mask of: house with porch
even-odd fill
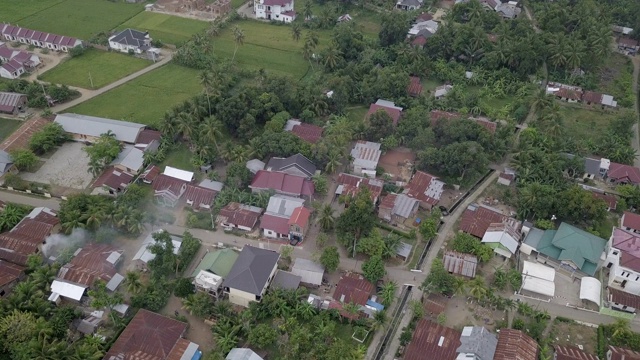
[[[160,204],[170,207],[174,207],[185,193],[188,185],[193,181],[195,173],[167,166],[166,165],[164,172],[155,178],[152,184],[155,199]]]
[[[413,11],[418,9],[421,8],[423,0],[399,0],[396,4],[396,9],[407,11]]]
[[[251,184],[249,186],[253,193],[273,191],[277,194],[299,197],[303,197],[306,199],[312,199],[315,189],[313,182],[306,177],[293,175],[281,172],[264,170],[259,170],[254,177]]]
[[[398,126],[397,125],[402,115],[403,108],[396,106],[394,102],[388,101],[389,100],[378,99],[375,104],[370,104],[370,107],[366,116],[367,120],[370,116],[379,111],[384,111],[391,119],[394,126]]]
[[[254,3],[254,13],[257,19],[263,19],[273,21],[278,21],[286,23],[290,23],[296,19],[296,13],[294,10],[294,0],[256,0]]]
[[[246,231],[251,231],[255,226],[263,211],[263,209],[258,207],[241,204],[236,202],[232,202],[221,208],[215,221],[218,223],[224,228],[236,229]]]
[[[280,172],[291,175],[303,177],[310,179],[316,174],[317,169],[313,162],[300,153],[298,153],[287,158],[273,157],[267,162],[265,170],[270,171]]]

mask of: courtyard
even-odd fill
[[[87,188],[91,182],[93,177],[88,168],[89,159],[87,154],[83,149],[86,145],[76,142],[70,142],[63,145],[47,159],[45,159],[45,163],[34,173],[22,172],[21,176],[24,180],[59,187],[83,190]]]

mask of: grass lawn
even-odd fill
[[[106,93],[75,106],[69,112],[103,117],[120,120],[132,121],[155,126],[159,125],[165,112],[175,105],[202,91],[197,76],[199,71],[172,64],[168,64],[141,76],[129,82]]]
[[[21,121],[14,120],[2,118],[0,118],[0,140],[4,140],[22,125]]]
[[[595,140],[604,132],[611,121],[616,118],[618,112],[610,111],[605,111],[598,109],[590,109],[584,108],[579,105],[561,103],[560,111],[564,118],[564,122],[567,134],[571,134],[573,138],[583,140],[581,141]]]
[[[88,49],[82,56],[71,58],[41,75],[41,80],[52,83],[69,85],[89,89],[95,89],[100,88],[117,80],[138,71],[151,64],[150,61],[120,53],[103,51],[95,49]],[[90,80],[90,75],[93,85]]]
[[[599,84],[597,90],[607,94],[612,95],[620,107],[633,107],[635,100],[632,88],[633,76],[633,64],[629,58],[621,54],[612,52],[599,73]]]
[[[309,68],[309,62],[302,57],[302,49],[306,32],[303,32],[302,38],[297,42],[292,39],[290,25],[275,25],[263,22],[247,20],[241,20],[230,25],[214,40],[213,49],[216,56],[231,60],[235,49],[235,42],[232,29],[237,25],[245,34],[244,45],[239,46],[235,59],[236,63],[246,68],[254,70],[265,69],[281,75],[290,75],[297,79],[302,78],[307,72]],[[330,31],[317,31],[319,39],[319,48],[329,45]]]
[[[119,30],[127,28],[134,28],[143,31],[148,31],[154,40],[160,40],[164,43],[177,45],[189,39],[192,35],[201,31],[208,27],[208,22],[152,12],[141,12],[127,21],[118,26]]]
[[[181,143],[178,147],[170,152],[160,166],[162,168],[169,166],[189,171],[193,170],[193,166],[191,163],[191,159],[193,156],[192,152],[188,149],[186,145]]]
[[[362,122],[364,118],[367,113],[369,108],[364,106],[355,106],[353,107],[349,107],[346,109],[347,115],[347,119],[348,117],[350,121],[355,122]]]
[[[231,0],[231,5],[233,9],[238,9],[243,5],[247,6],[244,4],[248,3],[248,0]]]
[[[61,1],[43,0],[24,0],[17,1],[1,0],[1,6],[0,21],[16,23],[23,27],[69,36],[77,37],[83,40],[87,40],[93,35],[102,31],[110,31],[129,19],[133,17],[144,9],[144,4],[130,4],[123,2],[115,2],[103,0],[65,0]]]

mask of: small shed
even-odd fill
[[[274,288],[279,288],[285,290],[294,290],[298,288],[301,281],[301,277],[286,271],[277,270],[276,274],[271,285]]]
[[[601,293],[602,287],[601,282],[597,279],[593,277],[583,277],[581,280],[580,292],[579,296],[581,300],[587,300],[592,302],[599,306],[601,305]]]
[[[307,259],[297,258],[294,263],[292,270],[292,274],[297,275],[301,277],[301,283],[306,284],[317,287],[317,286],[321,286],[325,270],[323,266],[319,264]]]
[[[412,247],[412,245],[404,242],[401,242],[399,247],[397,248],[396,252],[396,256],[404,261],[407,261],[411,253]]]
[[[475,277],[478,261],[476,256],[470,254],[460,253],[453,251],[447,251],[444,256],[443,263],[444,267],[448,272],[453,274],[460,275],[471,278]]]
[[[247,161],[246,165],[247,169],[249,169],[251,173],[255,174],[259,171],[264,169],[266,164],[260,160],[258,159],[252,159],[248,161]]]

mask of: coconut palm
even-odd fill
[[[128,292],[135,294],[139,293],[142,288],[142,283],[140,279],[140,274],[134,271],[130,271],[126,273],[126,274],[124,282]]]
[[[391,305],[395,296],[397,289],[397,283],[391,281],[383,284],[379,294],[381,296],[383,305],[387,306],[387,307]]]
[[[218,151],[220,150],[218,144],[218,140],[222,138],[222,125],[220,121],[213,116],[208,116],[210,117],[205,118],[203,123],[200,126],[200,136],[204,141],[209,143],[213,143]]]
[[[214,80],[212,72],[210,70],[206,70],[200,73],[200,83],[203,87],[206,95],[208,104],[209,114],[211,114],[212,110],[211,108],[210,93],[211,88],[214,86]]]
[[[327,49],[325,55],[325,60],[324,65],[326,66],[331,70],[332,70],[336,67],[338,62],[340,58],[341,53],[334,44],[331,44]]]
[[[302,13],[304,20],[309,20],[312,18],[313,14],[312,9],[312,5],[311,0],[306,0],[303,6],[303,10]]]
[[[469,282],[469,294],[473,297],[479,300],[483,299],[487,296],[488,292],[488,290],[486,286],[482,277],[478,276]]]
[[[309,320],[313,318],[316,313],[316,309],[309,302],[303,301],[302,302],[298,302],[296,306],[296,314],[305,320]]]
[[[244,44],[245,36],[245,35],[242,29],[241,29],[237,26],[235,26],[233,30],[234,40],[235,44],[235,48],[234,53],[232,58],[232,62],[234,61],[235,57],[237,51],[239,46]]]
[[[297,23],[293,23],[291,30],[292,34],[292,38],[297,42],[300,40],[302,33],[302,28],[299,23],[295,22]]]
[[[325,171],[330,174],[333,174],[342,164],[340,161],[342,154],[340,154],[339,150],[333,150],[329,152],[329,153],[326,166],[325,167]]]
[[[325,204],[320,211],[320,215],[318,219],[320,226],[323,231],[329,231],[334,228],[335,222],[334,211],[330,204]]]

